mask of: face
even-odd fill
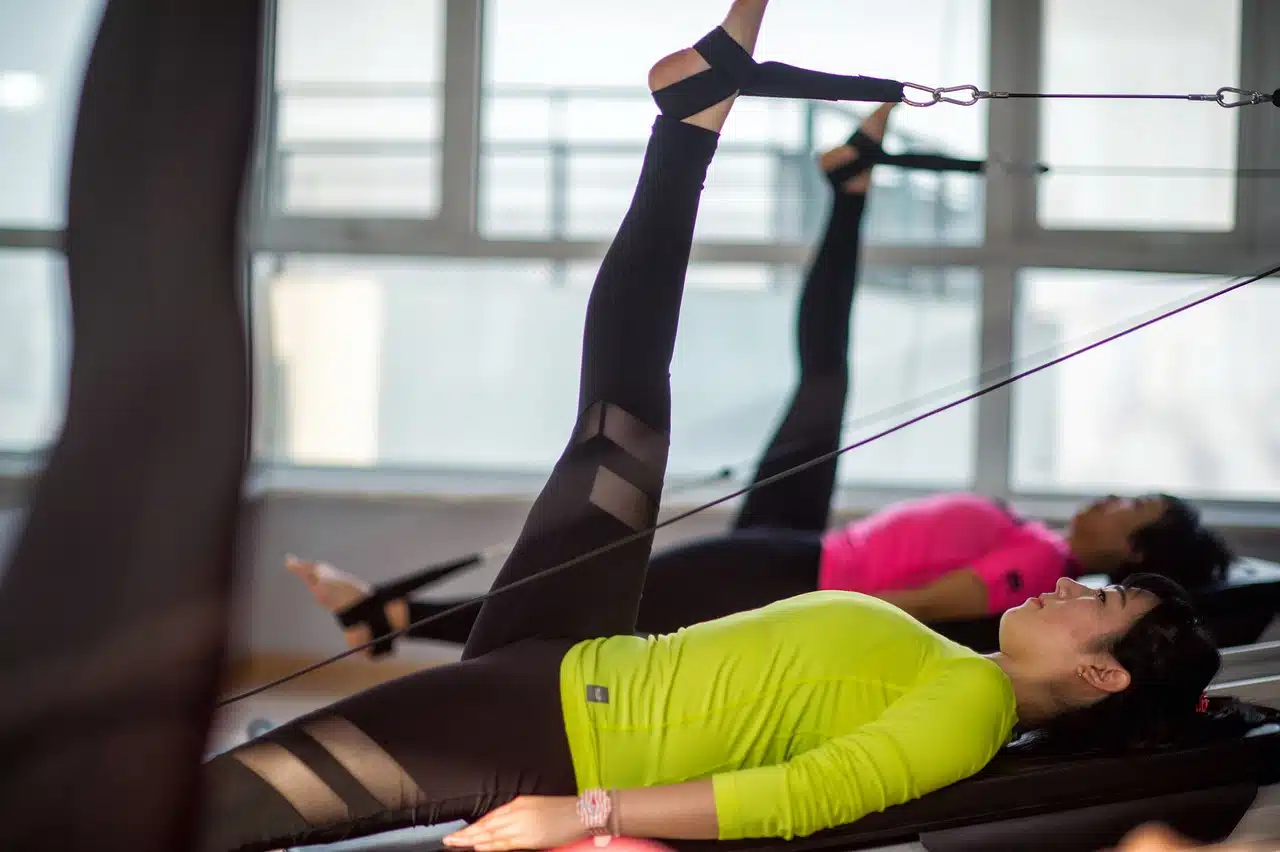
[[[1022,605],[1005,613],[1000,622],[1000,646],[1002,651],[1038,680],[1083,683],[1106,692],[1123,690],[1128,684],[1128,675],[1105,649],[1108,639],[1123,634],[1142,616],[1158,603],[1157,597],[1148,591],[1111,586],[1096,590],[1066,578],[1061,578],[1054,592],[1029,599]]]
[[[1133,557],[1130,540],[1135,531],[1161,518],[1167,508],[1167,501],[1160,496],[1148,495],[1135,498],[1108,496],[1084,505],[1072,519],[1068,532],[1068,538],[1073,555],[1088,567],[1105,570],[1108,566],[1121,563]]]

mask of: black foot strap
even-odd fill
[[[836,101],[855,101],[893,103],[902,102],[904,85],[899,81],[868,77],[839,75],[805,69],[777,62],[757,63],[721,26],[698,41],[694,48],[711,67],[652,94],[663,115],[673,118],[683,119],[702,111],[735,94],[758,97]]]
[[[363,624],[368,626],[375,641],[370,649],[371,657],[379,657],[392,653],[394,641],[391,635],[393,631],[386,614],[386,604],[404,598],[411,593],[440,581],[463,569],[480,564],[485,559],[481,553],[476,553],[434,565],[395,581],[375,587],[374,591],[367,597],[334,615],[343,628],[350,628]]]
[[[893,165],[901,168],[940,172],[983,173],[987,165],[986,161],[950,157],[945,155],[916,153],[892,154],[886,153],[880,143],[858,129],[846,143],[857,151],[859,156],[853,161],[826,172],[826,178],[838,189],[847,181],[877,165]]]

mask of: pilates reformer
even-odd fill
[[[1118,757],[1029,757],[1003,753],[976,776],[919,799],[864,818],[855,824],[790,841],[671,842],[681,852],[1024,852],[1029,849],[1027,838],[1036,837],[1034,849],[1049,852],[1093,852],[1113,845],[1134,826],[1149,821],[1160,821],[1203,843],[1226,839],[1246,821],[1257,801],[1280,801],[1280,724],[1262,719],[1241,737],[1202,746]],[[1273,666],[1269,675],[1240,682],[1216,682],[1209,695],[1229,695],[1261,705],[1280,708],[1280,672]],[[436,840],[397,832],[380,841],[330,845],[325,852],[440,852]],[[1230,649],[1224,653],[1224,674],[1256,657],[1280,658],[1280,643],[1267,643],[1271,646]],[[1261,813],[1269,836],[1280,830],[1275,812]]]
[[[1117,758],[1030,758],[1001,755],[975,777],[847,826],[791,841],[726,842],[678,842],[670,844],[682,852],[854,852],[858,850],[948,852],[1025,852],[1032,836],[1035,849],[1047,852],[1092,852],[1112,845],[1136,825],[1149,821],[1161,821],[1202,842],[1214,842],[1230,835],[1265,788],[1280,786],[1280,724],[1263,724],[1236,740],[1203,747]],[[436,852],[441,848],[433,840],[390,838],[381,843],[328,847],[335,852],[345,848],[367,852]]]
[[[230,588],[235,508],[248,450],[243,376],[217,376],[187,402],[215,446],[199,446],[195,429],[177,431],[181,464],[157,455],[151,467],[171,475],[152,489],[152,521],[105,543],[89,534],[103,519],[73,512],[74,496],[94,472],[93,457],[117,452],[111,427],[122,428],[119,420],[98,421],[83,412],[107,412],[75,394],[75,442],[60,441],[9,571],[25,582],[7,587],[2,601],[12,613],[48,613],[94,628],[27,653],[30,636],[12,627],[2,648],[48,672],[62,650],[81,660],[62,682],[85,684],[86,701],[66,704],[73,718],[100,715],[114,722],[65,745],[54,772],[22,778],[23,800],[6,802],[16,821],[5,829],[5,849],[39,848],[56,831],[59,849],[186,849],[192,793],[164,788],[183,785],[198,723],[188,721],[191,706],[208,706],[225,641],[220,628]],[[96,292],[114,298],[108,283],[170,284],[192,271],[191,294],[220,298],[199,316],[223,318],[225,333],[213,342],[237,342],[234,265],[238,188],[248,157],[261,10],[255,1],[200,4],[164,19],[158,7],[116,2],[109,4],[81,107],[71,209],[73,299],[82,313]],[[724,845],[735,850],[865,849],[915,841],[932,850],[1025,848],[1026,831],[1039,831],[1037,849],[1095,849],[1138,821],[1157,817],[1196,837],[1216,836],[1280,770],[1280,732],[1264,728],[1250,736],[1206,748],[1173,751],[1137,760],[997,760],[977,777],[850,826],[792,843],[762,842]],[[9,665],[0,681],[26,700],[8,708],[7,770],[19,774],[48,742],[21,733],[44,724],[49,711],[40,694],[20,693],[30,667]],[[155,638],[109,655],[98,653],[158,613],[172,615],[193,599],[211,611],[204,631],[185,621],[179,634],[194,643],[182,656]],[[170,579],[112,610],[92,593],[66,601],[66,582],[92,560],[99,579],[113,582]],[[124,733],[137,735],[144,722],[118,711],[141,698],[160,708],[147,731],[160,759],[144,768],[128,761]],[[969,86],[934,90],[910,84],[913,107],[1044,94],[980,92]],[[145,355],[200,354],[210,368],[234,362],[236,354],[191,338],[189,352],[167,336]],[[1277,96],[1224,88],[1215,96],[1169,96],[1232,107],[1280,100]],[[77,336],[77,367],[123,348],[101,333]],[[176,537],[209,556],[185,575],[166,563]],[[137,464],[105,467],[95,481],[104,492],[138,478]],[[102,794],[68,801],[65,794],[88,777],[100,784]],[[111,374],[98,374],[73,386],[97,392],[110,387]],[[120,781],[145,780],[151,788],[125,799]],[[151,165],[163,155],[184,167],[164,174]],[[109,324],[108,311],[89,311],[79,320]],[[137,517],[133,503],[123,499],[108,509]],[[1035,785],[1042,802],[1026,804],[1027,786]],[[139,93],[156,97],[165,110],[152,107]],[[194,68],[207,72],[200,80],[183,77]],[[677,844],[692,851],[720,844]],[[203,461],[192,477],[181,466]],[[104,152],[131,154],[122,162]],[[32,541],[43,544],[35,559]]]

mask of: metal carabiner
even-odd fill
[[[1231,87],[1223,87],[1217,90],[1215,100],[1221,106],[1227,108],[1236,108],[1248,105],[1255,105],[1267,102],[1271,99],[1271,95],[1258,92]],[[1236,100],[1228,100],[1228,94],[1238,96]]]
[[[973,84],[962,85],[936,89],[935,93],[939,101],[957,105],[970,106],[977,104],[987,93],[981,91]],[[950,94],[959,92],[963,92],[968,95],[964,98],[954,97]]]
[[[938,104],[941,99],[941,93],[938,89],[907,82],[903,82],[904,93],[901,102],[907,105],[915,107],[929,107]],[[906,93],[908,89],[924,92],[931,96],[931,99],[926,101],[922,100],[918,101],[909,97]]]

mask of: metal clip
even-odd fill
[[[980,100],[997,97],[1008,97],[1007,93],[993,93],[980,90],[974,85],[970,84],[938,88],[928,87],[912,83],[903,83],[904,93],[902,102],[908,105],[918,107],[928,107],[942,103],[946,103],[963,106],[971,106],[977,104]],[[924,92],[930,97],[926,100],[922,99],[918,100],[908,97],[905,93],[907,89]]]
[[[1270,94],[1230,87],[1223,87],[1218,89],[1214,98],[1219,105],[1226,108],[1233,108],[1270,102],[1273,98]],[[1229,95],[1237,96],[1233,99],[1227,97]]]
[[[907,105],[915,107],[927,107],[935,105],[939,103],[941,99],[941,94],[938,89],[908,82],[904,82],[903,85],[904,92],[902,102]],[[929,100],[914,100],[906,94],[908,89],[926,93],[929,97]]]
[[[937,89],[937,93],[940,101],[963,106],[973,106],[981,99],[989,95],[988,93],[980,91],[977,87],[970,84]],[[952,93],[961,93],[965,93],[966,97],[961,98],[952,96]]]

